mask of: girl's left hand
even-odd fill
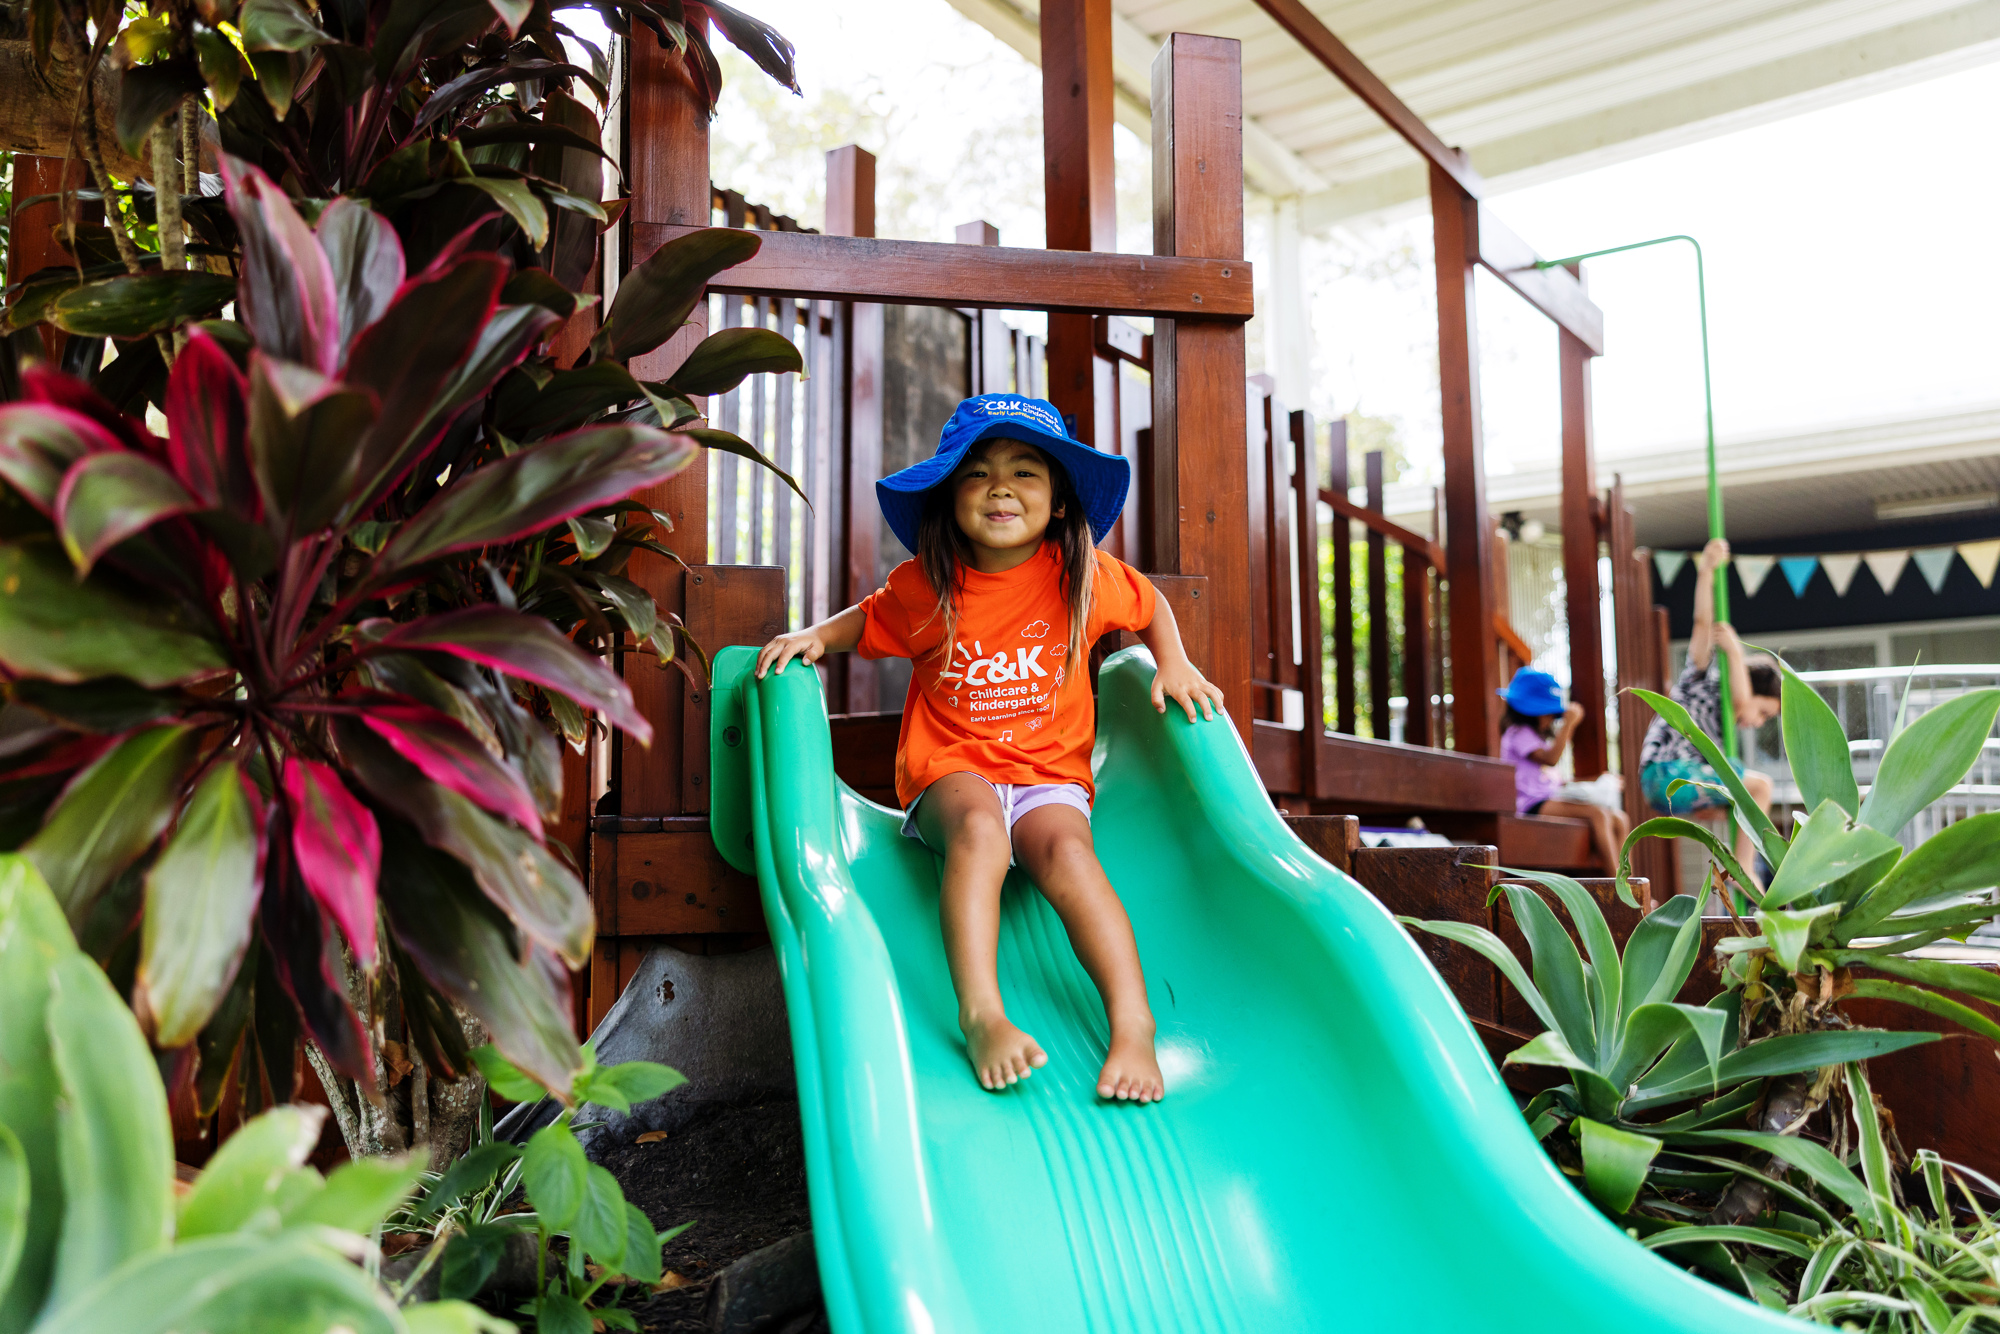
[[[1156,710],[1162,713],[1166,712],[1166,699],[1171,698],[1183,708],[1189,721],[1196,722],[1197,701],[1203,719],[1214,719],[1223,700],[1223,692],[1203,676],[1191,663],[1184,661],[1159,668],[1153,681],[1151,694]]]

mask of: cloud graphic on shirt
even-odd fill
[[[1050,623],[1044,620],[1037,620],[1026,627],[1021,631],[1022,637],[1030,639],[1040,639],[1045,637],[1050,633],[1051,627]]]

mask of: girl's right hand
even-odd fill
[[[811,666],[828,652],[828,646],[817,626],[807,628],[776,637],[760,650],[757,661],[756,678],[763,679],[769,671],[780,671],[796,657]]]
[[[1729,544],[1726,539],[1714,538],[1706,544],[1696,560],[1698,569],[1713,572],[1728,563],[1731,554]]]

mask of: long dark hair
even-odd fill
[[[1069,661],[1077,661],[1089,651],[1084,639],[1090,611],[1096,549],[1087,517],[1067,471],[1045,451],[1038,450],[1050,470],[1052,489],[1052,517],[1043,539],[1057,548],[1062,597],[1069,616]],[[937,614],[943,618],[944,634],[938,651],[948,656],[955,639],[965,568],[970,564],[972,543],[955,521],[953,485],[949,479],[926,492],[925,506],[918,526],[916,560],[938,598]]]
[[[1517,726],[1527,726],[1546,739],[1551,733],[1550,723],[1555,715],[1528,715],[1520,712],[1508,703],[1504,708],[1502,731]]]

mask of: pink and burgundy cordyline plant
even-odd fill
[[[651,733],[620,676],[570,637],[609,647],[627,628],[669,657],[673,627],[621,570],[658,519],[628,497],[673,475],[706,445],[747,446],[691,427],[686,395],[730,387],[750,370],[797,369],[772,345],[705,342],[676,378],[640,387],[623,366],[682,325],[711,275],[755,251],[755,237],[711,230],[684,237],[629,274],[582,368],[556,370],[539,346],[561,316],[530,298],[509,300],[510,260],[470,246],[484,219],[413,273],[390,221],[357,200],[334,198],[313,224],[258,169],[226,161],[226,197],[242,246],[234,320],[192,326],[167,382],[164,440],[78,382],[44,368],[23,375],[24,397],[0,412],[0,664],[9,682],[0,730],[0,845],[19,846],[42,869],[82,941],[122,984],[176,1080],[195,1076],[209,1106],[233,1069],[251,1102],[289,1097],[299,1025],[336,1070],[372,1089],[371,997],[392,996],[410,1043],[432,1073],[448,1080],[470,1069],[461,1006],[517,1066],[563,1090],[583,1063],[570,1028],[567,970],[586,959],[594,928],[588,895],[543,826],[561,802],[560,735],[581,742],[589,709],[642,741]]]

